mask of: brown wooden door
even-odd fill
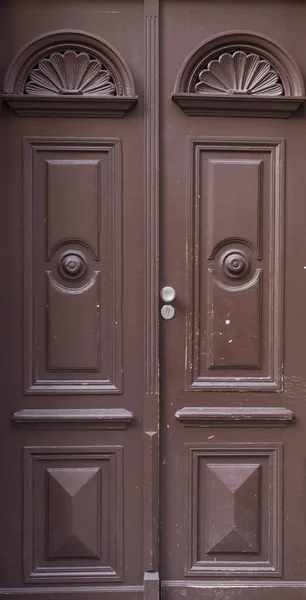
[[[303,73],[305,69],[298,24],[306,20],[304,3],[180,2],[165,2],[162,9],[161,110],[162,153],[161,168],[162,191],[161,286],[171,285],[176,291],[174,319],[161,321],[161,546],[160,567],[163,597],[172,600],[182,595],[190,599],[303,598],[305,590],[304,575],[305,522],[304,457],[303,448],[305,411],[302,391],[305,374],[303,305],[304,299],[303,228],[306,216],[301,196],[305,187],[303,113],[296,113],[287,118],[276,118],[278,103],[285,93],[281,91],[272,54],[282,61],[280,47],[293,55]],[[270,49],[266,36],[278,42],[268,60]],[[174,99],[178,105],[168,101],[176,80]],[[270,95],[270,103],[258,104]],[[256,59],[256,46],[263,60]],[[247,33],[256,32],[258,38]]]
[[[1,488],[0,597],[69,600],[73,598],[172,600],[178,597],[230,600],[299,600],[306,598],[305,557],[305,464],[304,441],[305,235],[304,100],[306,7],[299,0],[276,2],[152,0],[66,0],[18,0],[0,3],[2,99],[1,121]],[[163,302],[159,291],[166,286],[174,287],[175,299]]]

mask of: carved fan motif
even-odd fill
[[[66,51],[64,52],[54,52],[49,58],[45,58],[40,61],[35,69],[32,70],[25,87],[25,93],[32,95],[73,95],[77,94],[95,96],[112,96],[116,95],[116,90],[109,71],[103,67],[101,61],[92,58],[85,52]]]
[[[283,84],[282,86],[279,76],[268,61],[253,53],[247,54],[242,51],[237,51],[232,54],[227,53],[221,54],[219,58],[208,63],[207,67],[199,73],[198,80],[195,86],[195,92],[199,94],[245,94],[267,96],[279,96],[284,94]]]

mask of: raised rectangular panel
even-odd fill
[[[191,139],[190,154],[190,168],[188,250],[187,354],[186,371],[186,389],[245,390],[279,390],[282,386],[282,339],[283,317],[282,303],[283,267],[283,198],[284,154],[282,141],[250,140],[227,140]]]
[[[121,142],[116,139],[108,139],[42,138],[25,139],[25,237],[25,307],[24,326],[25,388],[27,393],[122,393],[122,314],[121,291],[122,284],[121,189],[122,174],[121,163]]]
[[[67,288],[58,284],[49,272],[47,277],[47,371],[76,371],[89,370],[101,372],[101,366],[105,381],[110,379],[111,375],[106,355],[102,366],[100,362],[101,334],[100,323],[100,296],[101,286],[99,273],[95,272],[87,285],[81,287],[73,293],[67,293]]]
[[[186,544],[187,550],[185,576],[223,576],[230,577],[245,576],[249,577],[282,576],[282,477],[283,473],[282,452],[282,444],[256,443],[228,443],[223,445],[186,444],[188,459],[188,492],[186,512],[187,531]]]
[[[235,287],[234,294],[232,287],[225,285],[217,280],[213,270],[208,270],[208,292],[207,296],[208,304],[207,329],[209,338],[207,363],[209,369],[261,369],[262,344],[261,327],[262,286],[261,285],[262,273],[258,270],[250,282],[243,286]]]
[[[258,258],[260,253],[261,239],[260,240],[261,231],[262,173],[263,163],[262,159],[237,159],[208,159],[207,166],[207,221],[208,225],[207,240],[207,255],[212,257],[220,241],[236,239],[248,240],[256,252]]]
[[[68,583],[118,581],[122,580],[123,564],[123,512],[122,495],[123,491],[122,454],[122,446],[107,446],[103,447],[30,447],[24,448],[24,565],[25,583]]]
[[[47,201],[48,245],[47,249],[49,258],[57,246],[68,239],[87,241],[97,258],[99,254],[99,237],[101,222],[100,216],[101,204],[101,160],[87,160],[83,158],[71,160],[46,160]],[[86,200],[86,212],[84,208],[84,200]]]

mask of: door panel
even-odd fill
[[[119,393],[122,389],[122,324],[121,287],[122,275],[121,222],[122,204],[121,189],[122,173],[120,140],[80,140],[62,137],[47,139],[25,139],[25,200],[27,207],[25,218],[26,245],[25,249],[26,311],[25,318],[27,346],[25,354],[25,371],[30,379],[26,383],[26,391],[33,393],[84,393],[84,385],[88,393]],[[45,303],[40,302],[45,296]]]
[[[189,278],[187,314],[192,315],[187,326],[188,352],[186,379],[187,389],[208,390],[221,390],[231,387],[238,391],[255,389],[259,391],[280,386],[282,351],[280,327],[282,284],[283,176],[283,143],[278,141],[232,140],[216,142],[199,138],[190,142],[190,189],[188,193],[189,210],[188,239],[188,263],[187,270]]]

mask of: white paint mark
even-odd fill
[[[208,439],[212,439],[216,436],[213,435],[211,436],[209,436]]]
[[[231,338],[228,343],[229,343],[229,344],[233,342],[233,340]]]
[[[227,325],[230,324],[230,320],[226,319],[225,322]]]

